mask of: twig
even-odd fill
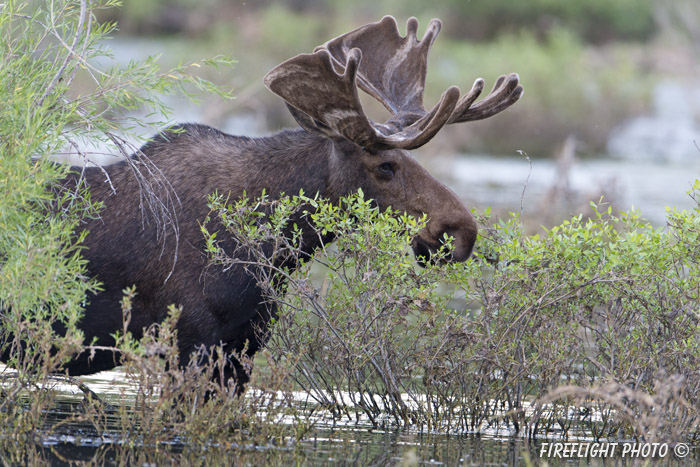
[[[528,182],[531,175],[532,169],[532,164],[531,160],[526,152],[522,150],[516,150],[519,154],[525,157],[528,162],[529,166],[529,170],[523,188],[520,201],[520,221],[522,227],[524,208],[524,198]]]
[[[70,61],[76,55],[75,50],[81,38],[87,14],[87,0],[81,0],[81,6],[79,22],[71,46],[67,46],[68,52],[61,66],[54,76],[41,97],[38,102],[38,107],[41,107],[46,98],[53,90],[65,71]]]

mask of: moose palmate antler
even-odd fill
[[[460,89],[453,85],[443,93],[438,103],[428,113],[422,105],[429,51],[441,28],[441,22],[435,18],[430,22],[422,41],[417,38],[418,21],[414,17],[408,20],[406,37],[401,36],[394,18],[386,15],[381,21],[364,26],[336,38],[319,47],[311,54],[301,54],[288,60],[271,70],[264,78],[266,86],[285,100],[293,116],[302,127],[321,131],[330,136],[341,136],[373,152],[391,148],[414,149],[425,144],[446,124],[487,118],[505,109],[517,101],[523,93],[517,74],[499,77],[488,96],[475,104],[484,87],[483,79],[477,79],[469,92],[460,99]],[[383,104],[393,115],[385,124],[374,123],[365,115],[357,91],[358,86]]]

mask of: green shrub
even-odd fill
[[[667,232],[651,227],[634,212],[614,214],[609,208],[584,221],[580,215],[540,235],[525,236],[517,215],[483,229],[475,258],[466,263],[416,268],[410,249],[410,240],[425,223],[390,211],[380,212],[359,194],[335,204],[302,196],[273,201],[264,198],[251,204],[245,200],[228,205],[222,196],[212,198],[214,213],[225,223],[226,232],[206,233],[213,260],[224,265],[247,264],[270,299],[282,304],[269,347],[274,362],[295,367],[294,381],[337,417],[357,417],[358,410],[377,426],[389,423],[445,430],[480,430],[489,425],[505,423],[526,434],[567,434],[572,429],[584,430],[596,437],[638,437],[667,441],[696,436],[700,403],[698,291],[700,287],[700,257],[697,242],[700,211],[670,212]],[[309,260],[300,253],[295,225],[302,219],[313,224],[319,235],[337,235],[337,241]],[[240,243],[245,261],[227,255],[217,245],[217,239],[232,236]],[[279,269],[279,264],[291,258],[304,264],[299,270]],[[454,308],[455,296],[469,304]],[[571,406],[587,407],[572,413]]]
[[[0,351],[16,373],[9,372],[0,394],[0,417],[3,427],[0,439],[12,443],[15,436],[21,437],[41,426],[54,395],[53,391],[34,391],[51,387],[50,374],[59,370],[61,364],[83,350],[82,333],[76,329],[88,293],[99,291],[99,282],[87,275],[85,260],[80,255],[82,241],[87,233],[79,233],[82,219],[99,215],[99,204],[91,202],[89,193],[81,186],[71,192],[60,189],[61,181],[70,169],[68,165],[57,163],[55,158],[72,151],[87,162],[92,153],[86,147],[102,144],[126,157],[132,150],[123,128],[140,122],[114,120],[110,116],[144,105],[158,114],[166,110],[159,100],[161,94],[178,91],[215,90],[215,86],[192,74],[201,64],[197,63],[161,71],[154,59],[131,64],[125,69],[114,68],[106,70],[95,65],[96,58],[110,58],[102,42],[116,29],[114,23],[99,24],[95,18],[96,11],[117,4],[111,1],[66,0],[49,2],[13,1],[0,4],[0,189]],[[78,94],[73,87],[77,80],[90,81],[93,92]],[[222,59],[206,63],[229,63]]]
[[[468,1],[454,0],[448,3],[453,12],[464,18],[461,28],[451,30],[465,37],[492,38],[504,32],[513,32],[524,28],[546,34],[552,26],[561,27],[571,31],[584,40],[592,42],[603,42],[614,38],[624,40],[648,38],[654,32],[653,9],[652,0],[620,0],[613,2],[602,0],[575,2],[552,0],[536,0],[525,2],[516,2],[485,0]]]

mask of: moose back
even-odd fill
[[[425,145],[444,125],[488,118],[518,101],[523,91],[517,75],[500,76],[488,96],[477,102],[485,82],[478,78],[469,92],[460,98],[459,88],[451,86],[431,110],[424,109],[423,96],[429,52],[442,24],[432,19],[422,39],[417,39],[418,20],[408,19],[406,36],[400,34],[395,19],[389,16],[328,41],[310,54],[297,55],[273,69],[263,80],[268,88],[283,99],[300,127],[261,138],[228,135],[208,126],[187,123],[156,136],[126,162],[78,171],[64,182],[69,190],[80,180],[88,183],[92,199],[105,203],[99,217],[83,226],[89,231],[84,252],[90,274],[103,283],[103,291],[88,297],[80,326],[87,341],[110,347],[115,343],[112,335],[124,326],[120,303],[125,288],[135,286],[129,330],[138,337],[144,328],[163,320],[171,303],[182,308],[177,328],[181,366],[187,364],[193,351],[221,344],[230,355],[216,380],[227,382],[231,379],[239,392],[249,376],[235,356],[243,351],[252,356],[267,340],[262,332],[277,306],[266,301],[254,278],[242,267],[220,268],[208,264],[199,223],[208,215],[207,196],[216,191],[235,197],[299,193],[300,189],[335,201],[360,189],[381,208],[389,206],[416,216],[426,214],[430,222],[413,240],[414,253],[425,260],[442,245],[444,233],[454,238],[450,261],[465,261],[470,255],[477,236],[476,222],[462,201],[418,164],[407,151]],[[106,349],[85,352],[64,367],[71,376],[107,370],[119,364],[119,355]],[[367,117],[358,98],[358,87],[382,103],[392,115],[388,121],[378,124]],[[319,246],[317,236],[309,231],[303,248],[310,254]]]

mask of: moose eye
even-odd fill
[[[389,163],[390,162],[381,163],[378,167],[379,176],[384,179],[389,179],[393,177],[395,170],[393,164]]]

